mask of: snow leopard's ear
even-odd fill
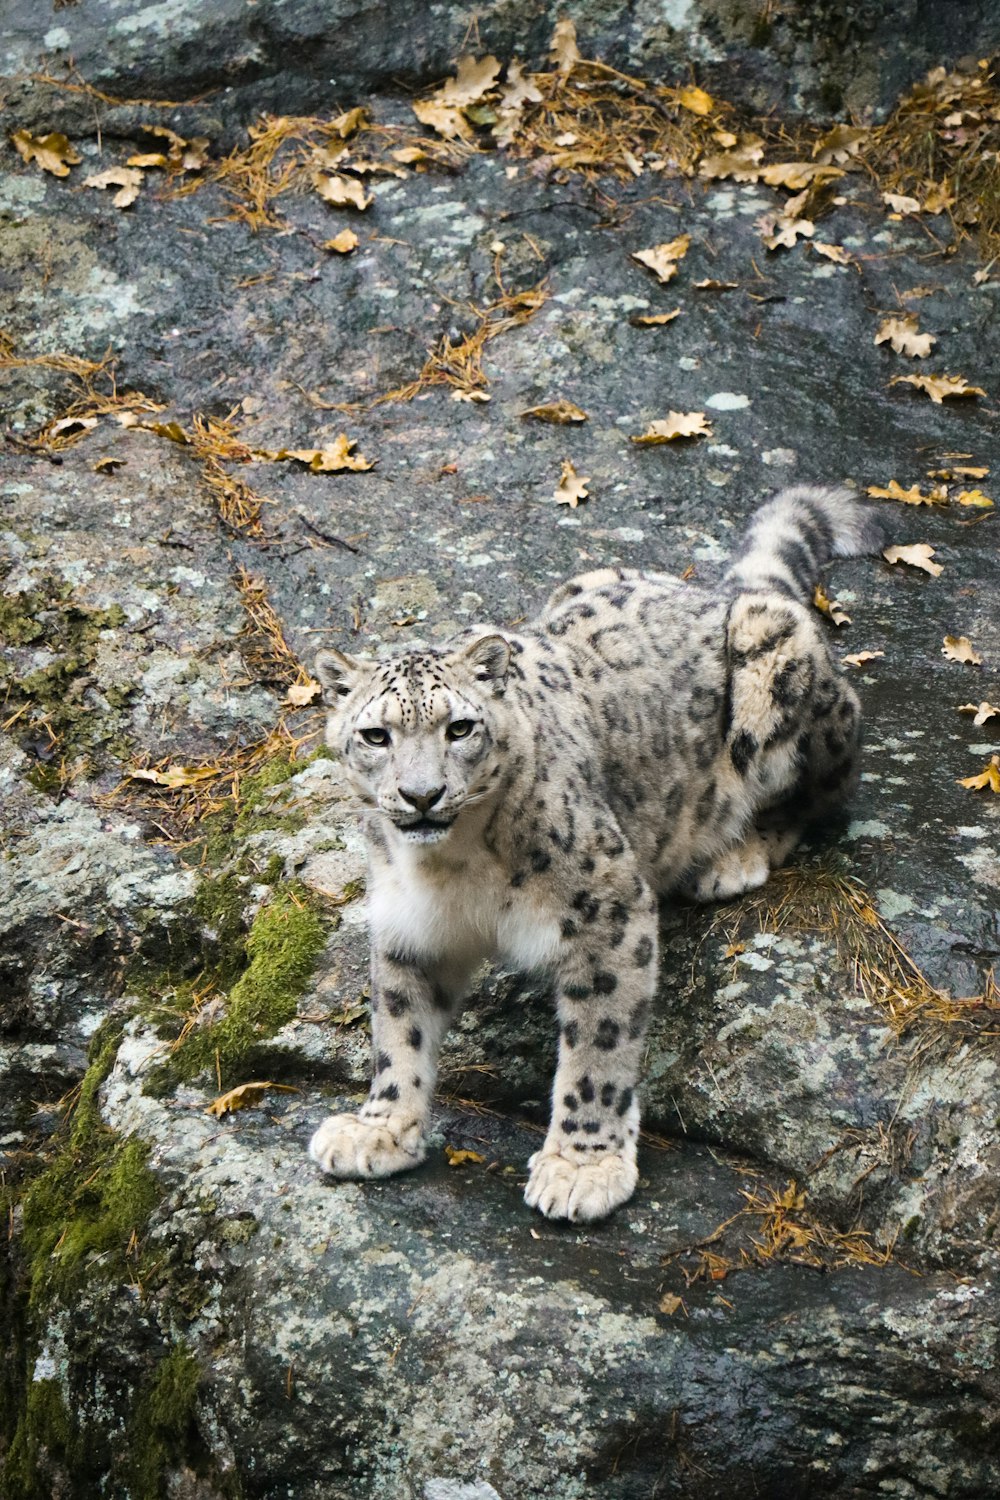
[[[314,662],[314,670],[323,690],[323,702],[329,706],[336,706],[340,700],[349,695],[360,679],[363,671],[363,663],[335,649],[331,648],[318,652]]]
[[[506,678],[510,665],[512,650],[510,643],[501,635],[493,634],[478,638],[457,654],[457,660],[471,672],[477,681],[492,684],[495,692],[502,692],[506,684]]]

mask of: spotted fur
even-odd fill
[[[869,516],[844,492],[800,487],[784,492],[759,511],[721,591],[707,591],[658,573],[609,568],[577,577],[557,590],[538,619],[519,634],[469,632],[444,649],[415,651],[376,665],[324,651],[316,665],[330,709],[327,742],[339,751],[368,810],[374,1074],[369,1100],[356,1115],[331,1116],[318,1128],[309,1150],[323,1170],[337,1177],[384,1176],[422,1160],[439,1045],[477,966],[486,958],[553,972],[560,1031],[551,1123],[544,1145],[532,1158],[525,1200],[552,1218],[598,1220],[630,1197],[636,1183],[637,1083],[647,1021],[657,984],[657,900],[670,891],[714,901],[760,885],[795,844],[804,826],[842,804],[857,778],[859,699],[830,660],[818,615],[805,604],[819,568],[833,557],[874,549],[877,538]]]

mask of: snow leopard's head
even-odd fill
[[[363,801],[381,814],[408,843],[430,845],[445,839],[463,811],[489,797],[501,779],[505,750],[503,694],[511,664],[512,646],[502,636],[480,636],[448,650],[419,650],[382,662],[365,662],[330,649],[317,654],[315,667],[329,711],[326,742],[342,756]]]

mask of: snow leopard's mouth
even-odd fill
[[[446,834],[455,821],[454,817],[450,818],[434,819],[427,817],[423,817],[407,823],[395,822],[395,827],[411,841],[423,843],[436,842]]]

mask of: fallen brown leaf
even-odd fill
[[[64,134],[52,132],[42,137],[34,137],[26,130],[16,130],[10,137],[12,143],[27,165],[34,161],[45,171],[60,178],[68,176],[72,166],[79,164],[81,158]]]
[[[761,169],[759,164],[763,154],[763,143],[758,137],[752,137],[734,149],[708,155],[701,160],[698,171],[700,177],[708,179],[722,179],[731,178],[738,182],[757,182]]]
[[[321,449],[262,451],[254,456],[271,461],[282,461],[291,460],[304,464],[312,471],[317,473],[338,472],[346,470],[360,472],[372,469],[376,461],[369,461],[361,455],[352,452],[356,445],[356,440],[352,440],[341,434],[330,444]]]
[[[629,320],[632,325],[638,327],[647,327],[662,326],[672,321],[680,315],[680,307],[666,313],[651,315],[634,315]]]
[[[858,154],[864,141],[870,133],[869,129],[838,124],[818,139],[813,148],[813,156],[823,163],[832,163],[843,164]]]
[[[678,103],[684,108],[695,115],[702,117],[710,115],[716,106],[712,96],[702,89],[695,86],[688,86],[681,89],[677,96]]]
[[[219,773],[217,766],[187,767],[179,764],[170,766],[164,771],[146,768],[136,768],[125,773],[129,779],[145,781],[172,789],[176,789],[193,785],[217,777]]]
[[[872,497],[894,499],[913,506],[940,504],[946,504],[948,497],[947,488],[943,485],[936,486],[925,495],[916,484],[905,490],[894,478],[884,487],[873,485],[867,487],[866,493]]]
[[[493,88],[501,69],[500,61],[492,55],[478,60],[471,55],[464,55],[458,59],[456,77],[448,80],[431,96],[434,101],[445,106],[462,107],[475,103]]]
[[[993,507],[994,503],[992,499],[987,496],[978,488],[960,491],[955,497],[958,504],[985,509]]]
[[[455,1148],[447,1144],[444,1148],[444,1153],[450,1167],[460,1167],[467,1164],[482,1164],[486,1159],[484,1155],[473,1150]]]
[[[662,1313],[668,1316],[672,1316],[683,1304],[681,1297],[674,1294],[665,1293],[661,1298],[658,1304],[658,1310]]]
[[[872,660],[884,657],[885,653],[882,651],[862,651],[862,652],[846,655],[840,659],[844,664],[852,666],[859,667]]]
[[[366,195],[360,182],[337,173],[330,174],[319,169],[313,175],[313,187],[320,197],[334,206],[351,206],[362,211],[368,208],[372,200],[371,195]]]
[[[878,345],[888,341],[895,352],[911,357],[926,357],[937,340],[933,334],[917,333],[917,316],[911,312],[901,316],[890,316],[881,323],[874,337],[874,343]]]
[[[577,45],[575,24],[568,17],[564,17],[556,22],[549,49],[549,54],[557,66],[560,73],[569,74],[581,58]]]
[[[993,755],[981,774],[964,778],[958,779],[958,784],[973,790],[988,789],[996,794],[1000,794],[1000,756]]]
[[[588,421],[588,414],[567,400],[561,399],[553,403],[536,406],[520,412],[521,418],[530,418],[547,423],[561,425],[581,423]]]
[[[831,600],[821,585],[817,584],[814,589],[813,604],[818,610],[828,616],[836,627],[852,624],[851,618],[835,600]]]
[[[793,248],[800,237],[810,238],[816,229],[813,221],[805,218],[795,218],[767,215],[760,222],[759,226],[762,231],[763,242],[770,251],[779,248]]]
[[[958,376],[896,375],[890,380],[889,385],[893,386],[902,383],[908,383],[925,392],[935,404],[942,404],[943,399],[949,397],[962,397],[983,396],[987,393],[981,388],[970,385],[963,377]]]
[[[351,228],[345,228],[332,238],[323,244],[323,249],[343,255],[351,254],[357,247],[359,242],[357,234]]]
[[[683,413],[670,411],[667,418],[653,421],[644,434],[630,437],[633,443],[650,445],[666,443],[677,439],[712,435],[711,423],[707,420],[704,412]]]
[[[942,653],[946,659],[976,666],[981,665],[982,657],[973,647],[969,638],[964,636],[957,637],[946,634],[942,648]]]
[[[420,122],[429,126],[446,139],[459,139],[470,142],[473,138],[473,132],[464,115],[459,109],[441,104],[434,99],[413,101],[411,108]],[[397,151],[396,159],[402,159]]]
[[[973,722],[974,727],[980,727],[993,717],[1000,716],[1000,708],[986,701],[982,701],[978,704],[968,704],[960,705],[958,711],[964,713],[970,712],[975,715]]]
[[[679,261],[686,255],[690,244],[690,235],[683,234],[669,242],[664,242],[648,249],[633,252],[631,258],[654,271],[662,283],[667,283],[676,275]]]
[[[295,707],[301,707],[307,705],[323,693],[321,686],[318,682],[311,680],[305,683],[296,683],[289,686],[286,693],[285,702]]]
[[[841,265],[851,264],[853,260],[851,253],[844,247],[835,244],[813,240],[811,247],[815,252],[823,257]]]
[[[567,459],[562,465],[559,485],[554,493],[555,503],[568,505],[572,509],[578,508],[579,500],[589,498],[589,477],[578,475],[572,463]]]
[[[144,172],[137,167],[117,166],[89,176],[83,180],[83,186],[96,189],[105,189],[109,187],[116,187],[120,190],[115,194],[112,201],[115,207],[122,208],[130,206],[138,196],[144,179]]]
[[[205,1112],[220,1118],[228,1113],[233,1113],[257,1103],[266,1091],[299,1092],[296,1088],[271,1081],[252,1081],[235,1087],[218,1096],[206,1108]]]
[[[922,570],[933,576],[939,575],[943,570],[943,565],[931,561],[936,550],[928,544],[912,544],[903,546],[898,545],[887,547],[882,555],[891,564],[901,562]]]
[[[919,201],[909,196],[897,194],[890,192],[882,192],[882,200],[893,211],[902,214],[910,214],[919,212],[921,206]]]

